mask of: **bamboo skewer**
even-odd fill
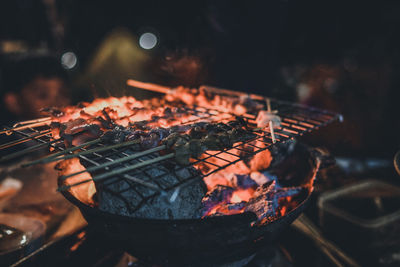
[[[59,159],[56,159],[57,157],[74,151],[82,148],[86,146],[92,145],[100,142],[102,140],[98,139],[96,139],[91,141],[90,141],[77,146],[72,147],[44,157],[40,159],[32,161],[22,165],[22,167],[27,167],[36,164],[44,163],[48,163],[53,161],[57,161]]]
[[[42,148],[48,146],[57,142],[62,141],[59,139],[55,140],[53,140],[49,142],[39,144],[16,152],[8,155],[4,157],[0,158],[0,162],[4,162],[17,157],[22,156],[29,153]]]
[[[88,150],[83,151],[75,154],[67,155],[60,159],[69,159],[75,157],[77,157],[94,153],[99,152],[101,152],[113,149],[120,148],[128,146],[135,144],[137,144],[141,142],[141,140],[131,140],[133,141],[129,141],[112,145],[105,146],[101,147],[99,147]]]
[[[156,152],[166,149],[166,145],[163,145],[153,148],[140,152],[112,161],[106,163],[98,166],[93,166],[81,171],[60,177],[59,179],[64,180],[77,175],[87,172],[92,172],[97,170],[106,168],[110,166],[132,160],[139,157]],[[109,146],[86,151],[76,154],[72,155],[68,155],[65,157],[57,158],[57,160],[61,159],[65,159],[78,156],[92,153],[96,151],[97,152],[101,150],[107,150],[118,147],[129,145],[140,142],[140,140],[134,140],[121,144],[117,144],[113,146]],[[165,159],[164,156],[160,156],[160,157],[145,161],[143,163],[151,164],[155,162],[161,161]],[[132,165],[115,170],[118,172],[120,171],[125,172],[131,170]],[[110,176],[115,175],[115,171],[107,173],[103,175]],[[176,154],[170,153],[167,158],[171,158]],[[138,168],[138,166],[133,164],[134,168]]]
[[[39,122],[47,121],[51,120],[51,117],[43,117],[45,118],[41,118],[30,120],[24,121],[15,123],[13,126],[13,128],[20,126],[25,125],[31,124]]]
[[[139,140],[132,140],[134,141],[130,141],[113,145],[109,146],[98,147],[93,149],[87,150],[74,154],[67,155],[63,157],[58,157],[56,156],[41,160],[38,160],[38,162],[34,162],[28,163],[24,166],[28,165],[27,166],[39,163],[47,163],[56,161],[69,159],[86,155],[98,152],[106,151],[111,149],[123,147],[138,143],[141,141]],[[76,150],[85,146],[97,143],[101,141],[101,139],[96,139],[94,143],[83,145],[78,146],[80,147],[73,147],[76,148],[71,151]]]
[[[171,93],[175,90],[169,87],[156,84],[148,83],[143,82],[131,79],[127,79],[127,85],[138,88],[165,94]],[[214,93],[234,96],[239,97],[244,96],[248,96],[252,98],[252,99],[259,100],[261,101],[265,99],[265,97],[260,95],[253,94],[249,94],[244,92],[238,91],[232,91],[230,90],[213,87],[211,86],[203,85],[198,88],[203,89],[204,89]]]
[[[82,173],[95,171],[101,169],[117,164],[132,160],[136,158],[140,157],[156,152],[166,149],[165,144],[160,146],[156,147],[143,151],[115,160],[106,163],[101,165],[90,167],[84,170],[64,176],[62,176],[58,179],[64,180]],[[139,143],[141,141],[139,140],[130,141],[122,144],[118,144],[113,146],[99,148],[103,150],[107,150],[113,148],[120,147],[123,145],[129,145],[135,143]],[[147,163],[145,166],[152,163],[164,160],[164,155],[156,158],[149,160],[141,162],[142,163]],[[99,149],[95,149],[89,150],[79,153],[79,155],[89,154],[95,151],[99,152]],[[129,171],[132,166],[128,166],[115,170],[123,172]],[[65,159],[71,157],[77,156],[78,154],[69,155],[64,157],[60,159]],[[110,176],[115,175],[115,171],[109,173],[103,174]],[[167,158],[171,158],[176,154],[170,153]],[[133,166],[139,165],[137,164]],[[241,140],[236,140],[239,141]]]
[[[138,168],[147,166],[157,162],[161,161],[174,157],[175,155],[174,153],[170,153],[156,158],[151,159],[129,166],[122,168],[117,169],[97,176],[93,177],[93,180],[96,181],[102,180],[116,175],[122,174],[126,172],[131,171]]]
[[[141,82],[136,80],[130,79],[128,80],[127,81],[127,85],[134,87],[143,89],[160,93],[168,94],[173,93],[175,89],[168,87],[150,83]],[[272,121],[269,121],[269,126],[271,137],[273,144],[277,143],[274,130],[274,126]],[[216,91],[220,93],[224,93],[230,95],[232,94],[232,91],[227,90],[223,89],[215,88],[207,86],[203,86],[203,88]],[[268,98],[266,99],[267,107],[267,111],[270,113],[274,113],[271,108],[270,99]],[[246,117],[251,119],[255,119],[255,116],[252,114],[246,113],[241,116]],[[237,92],[236,97],[246,94],[241,92]],[[260,100],[260,95],[255,98]],[[216,110],[218,110],[217,106],[216,108],[215,106]],[[226,113],[226,111],[222,112]]]
[[[28,141],[33,140],[37,138],[39,138],[50,133],[52,131],[48,130],[46,131],[40,132],[17,140],[13,141],[0,145],[0,150],[8,148],[19,144],[24,143]]]
[[[175,90],[168,87],[150,83],[141,82],[136,80],[130,79],[128,80],[127,81],[127,85],[138,88],[144,89],[150,91],[166,94],[172,93]]]
[[[23,129],[38,127],[42,126],[47,125],[47,122],[49,121],[40,121],[42,122],[31,123],[33,124],[23,125],[15,128],[9,129],[12,131],[25,130]]]
[[[97,166],[90,167],[84,170],[74,173],[65,176],[61,176],[60,178],[61,180],[65,180],[69,178],[70,177],[75,176],[79,174],[87,172],[92,172],[101,169],[106,168],[110,166],[132,160],[145,155],[160,151],[166,148],[166,147],[167,146],[163,145],[148,150],[133,154],[129,156],[117,159],[118,160],[111,161],[101,165]]]
[[[45,117],[47,118],[44,118],[32,120],[17,123],[11,128],[5,129],[0,131],[0,134],[4,134],[4,133],[8,135],[12,134],[15,131],[23,130],[29,128],[39,127],[42,126],[47,125],[50,120],[51,122],[51,118],[49,117]]]
[[[330,250],[325,247],[321,246],[323,247],[320,247],[320,248],[325,255],[330,259],[335,266],[340,267],[345,267],[334,255]]]
[[[272,120],[269,121],[269,126],[272,139],[272,142],[275,143],[276,143],[276,139],[274,131],[273,124]],[[267,111],[270,113],[272,113],[271,107],[270,100],[268,97],[266,101],[267,105]]]
[[[106,173],[101,174],[97,176],[73,184],[69,184],[59,187],[57,191],[64,191],[74,186],[76,186],[92,181],[98,181],[113,177],[114,176],[123,174],[127,172],[159,162],[168,159],[175,157],[175,153],[171,153],[151,159],[140,162],[133,165],[120,168],[112,170]],[[109,166],[121,163],[149,154],[165,149],[166,148],[165,144],[157,147],[144,151],[122,158],[112,161],[106,163],[102,165],[91,167],[81,171],[71,174],[64,176],[62,176],[58,179],[64,180],[82,173],[87,172],[92,172],[96,170],[105,168]],[[123,176],[131,180],[140,184],[144,184],[146,182],[131,176],[125,175]]]
[[[93,177],[94,178],[84,180],[73,184],[65,185],[57,189],[59,191],[63,191],[67,190],[72,187],[92,181],[94,182],[106,179],[129,171],[155,163],[161,161],[171,158],[175,156],[174,153],[170,153],[153,159],[151,159],[129,166],[115,170]],[[134,178],[136,177],[129,176],[128,180],[129,179],[140,184],[147,186],[152,185],[150,186],[154,188],[159,191],[159,188],[151,184],[145,182],[140,179]]]

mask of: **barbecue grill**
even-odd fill
[[[165,201],[173,202],[184,187],[207,177],[241,161],[245,161],[266,150],[274,151],[302,135],[337,120],[341,120],[341,115],[323,110],[260,96],[247,96],[263,105],[268,102],[268,109],[277,110],[281,121],[280,127],[258,129],[252,138],[236,143],[231,147],[218,151],[207,151],[199,158],[191,160],[190,167],[209,166],[201,174],[197,173],[183,179],[175,174],[186,166],[178,166],[170,154],[161,155],[158,153],[166,147],[160,146],[141,152],[134,151],[126,144],[111,145],[103,143],[100,139],[92,140],[79,146],[68,148],[64,146],[63,140],[52,137],[49,125],[49,119],[45,118],[21,123],[2,132],[9,134],[14,133],[23,137],[18,140],[2,145],[3,149],[22,143],[33,140],[38,144],[4,157],[0,161],[6,161],[45,147],[57,150],[54,159],[66,159],[78,156],[82,164],[93,178],[77,182],[70,182],[69,178],[86,171],[81,171],[59,178],[59,189],[65,197],[78,207],[88,222],[101,231],[121,242],[128,251],[135,251],[136,255],[145,255],[156,251],[159,258],[182,261],[197,259],[198,252],[202,252],[202,256],[233,255],[239,251],[246,253],[254,248],[255,244],[273,241],[282,229],[293,221],[303,210],[311,192],[307,194],[295,209],[275,221],[262,225],[256,225],[257,217],[252,213],[244,213],[236,215],[209,217],[203,219],[165,220],[134,218],[112,214],[99,210],[94,203],[85,203],[72,189],[88,182],[102,180],[114,182],[125,182],[128,186],[122,191],[109,192],[130,205],[129,209],[134,212],[157,196],[165,196]],[[291,157],[299,158],[293,170],[299,170],[300,180],[313,180],[319,167],[319,159],[308,148],[297,144],[294,152],[284,160],[292,162]],[[213,122],[224,120],[236,120],[237,116],[229,112],[201,106],[186,106],[184,111],[191,115],[182,124],[188,124],[205,120]],[[240,117],[248,124],[256,128],[256,114],[249,112]],[[132,205],[122,194],[127,190],[135,194],[135,198],[139,199],[137,205]],[[213,92],[218,94],[243,96],[243,94],[231,91],[212,88]],[[162,183],[162,178],[167,175],[176,178],[174,182]],[[143,195],[143,188],[150,193]],[[80,153],[74,154],[73,151],[80,149]],[[158,176],[151,176],[157,170]],[[185,252],[185,257],[182,257],[181,251]]]

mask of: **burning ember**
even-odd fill
[[[35,161],[32,164],[62,160],[58,165],[60,172],[60,190],[68,190],[83,202],[109,212],[136,217],[171,219],[196,218],[252,212],[258,216],[260,222],[268,222],[284,215],[298,205],[300,195],[311,192],[313,180],[291,187],[281,186],[280,178],[268,172],[275,156],[268,148],[271,143],[289,136],[292,130],[284,127],[288,123],[277,115],[277,111],[272,111],[269,101],[257,99],[244,95],[230,95],[223,91],[219,93],[206,88],[192,89],[181,87],[167,90],[163,87],[150,85],[154,90],[166,92],[165,97],[139,101],[132,97],[97,99],[91,103],[85,103],[64,108],[49,108],[42,111],[50,117],[30,122],[30,126],[49,126],[54,141],[52,145],[65,150]],[[94,166],[86,163],[81,159],[94,153],[107,152],[120,148],[125,156],[109,153],[106,157],[111,161],[98,163]],[[205,177],[185,186],[176,186],[193,177]],[[126,164],[115,169],[115,163]],[[25,127],[22,123],[15,127]],[[138,185],[133,189],[131,183]],[[144,171],[131,173],[143,169]]]
[[[208,191],[202,202],[202,211],[203,217],[208,216],[212,216],[236,214],[246,212],[251,212],[255,213],[261,222],[271,221],[285,214],[297,206],[298,202],[294,198],[301,193],[312,191],[312,181],[308,184],[304,184],[293,187],[284,187],[280,185],[278,176],[272,174],[267,170],[273,160],[269,150],[264,150],[247,162],[239,162],[210,176],[205,177],[204,181],[207,185]]]

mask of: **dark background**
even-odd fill
[[[73,102],[88,100],[98,96],[128,94],[135,94],[126,87],[125,82],[128,77],[173,86],[177,85],[194,86],[208,84],[220,87],[262,94],[282,99],[313,105],[342,113],[345,119],[344,123],[331,126],[308,139],[311,144],[327,146],[333,153],[347,156],[391,158],[399,147],[399,113],[397,93],[399,85],[399,50],[400,2],[396,1],[172,1],[86,1],[70,0],[58,1],[9,0],[0,2],[0,42],[19,40],[23,43],[23,49],[10,52],[3,50],[0,59],[2,94],[10,90],[9,83],[27,76],[28,72],[9,71],[11,65],[27,56],[46,54],[59,61],[62,54],[67,51],[74,51],[79,63],[72,69],[66,70],[68,86]],[[138,51],[144,55],[137,67],[124,71],[124,65],[117,60],[95,68],[101,45],[116,38],[112,33],[119,32],[132,37],[135,42],[140,35],[149,30],[158,36],[158,45],[151,51]],[[10,123],[9,118],[3,110],[2,124]]]

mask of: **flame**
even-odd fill
[[[243,201],[247,202],[248,201],[253,197],[255,191],[253,188],[245,189],[241,189],[239,188],[234,191],[230,200],[230,203],[239,203]]]

